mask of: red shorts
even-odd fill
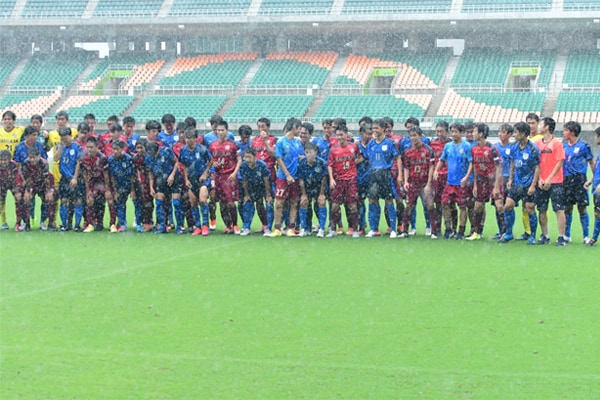
[[[276,180],[276,185],[275,198],[278,200],[283,200],[290,199],[295,200],[299,199],[300,195],[299,184],[299,180],[295,180],[294,183],[290,184],[287,183],[286,179],[280,178],[278,177]]]
[[[238,180],[229,181],[228,178],[231,174],[214,174],[215,192],[215,196],[218,202],[224,202],[231,203],[238,200]]]
[[[495,177],[483,177],[477,180],[477,195],[473,197],[475,197],[475,201],[479,202],[484,203],[491,199],[495,200],[499,199],[503,199],[503,184],[500,185],[500,193],[497,197],[493,197],[493,192],[495,181]]]
[[[469,200],[469,197],[472,198],[472,194],[469,196],[467,192],[470,185],[463,186],[445,185],[442,195],[442,203],[444,205],[457,203],[460,208],[466,208]]]
[[[474,207],[475,200],[475,196],[473,194],[474,183],[472,181],[471,183],[467,183],[465,187],[460,186],[462,190],[463,188],[463,193],[461,196],[463,201],[464,207],[470,208]]]
[[[332,189],[330,187],[330,199],[332,203],[339,204],[350,204],[358,202],[358,186],[356,180],[340,180],[336,182],[336,186]]]
[[[438,175],[438,179],[433,181],[432,186],[433,184],[434,203],[437,204],[442,204],[442,196],[447,180],[447,174],[443,174],[445,175]]]
[[[423,192],[424,199],[427,200],[425,197],[424,188],[426,187],[427,183],[428,182],[409,182],[411,183],[407,192],[406,199],[407,197],[407,205],[415,205],[419,197]]]

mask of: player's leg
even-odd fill
[[[155,202],[156,224],[156,228],[154,232],[156,234],[160,234],[167,233],[166,226],[166,222],[164,208],[163,204],[165,199],[165,195],[160,191],[155,193]]]
[[[537,208],[538,212],[539,225],[541,230],[541,234],[538,243],[543,244],[549,244],[550,242],[548,232],[548,221],[547,212],[550,194],[548,190],[544,190],[537,188],[535,193],[534,202]],[[528,212],[530,217],[531,219],[531,214],[532,213]],[[535,236],[535,232],[530,233]],[[531,222],[530,225],[531,228]]]
[[[209,214],[210,214],[208,202],[209,196],[209,192],[210,192],[209,188],[206,184],[202,184],[199,190],[199,195],[198,199],[200,207],[200,213],[202,217],[202,228],[201,228],[203,237],[209,235],[209,227],[210,221]]]
[[[594,246],[597,244],[600,234],[600,193],[593,193],[594,203],[594,212],[595,218],[593,231],[591,240],[587,244],[587,246]]]

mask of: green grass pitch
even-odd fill
[[[600,399],[600,362],[598,298],[600,274],[598,249],[582,246],[578,218],[574,220],[575,243],[563,248],[512,243],[502,246],[487,240],[474,243],[426,239],[422,236],[406,239],[340,237],[336,239],[239,237],[215,234],[208,237],[98,232],[89,234],[40,232],[37,228],[28,233],[0,232],[0,399],[569,399]],[[494,233],[494,221],[488,221],[487,238]]]

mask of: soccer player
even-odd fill
[[[160,148],[164,145],[159,139],[158,141],[158,134],[161,130],[161,123],[155,120],[148,120],[145,127],[146,135],[146,140],[149,142],[153,142],[157,143]]]
[[[149,172],[145,164],[146,154],[146,144],[148,143],[146,139],[140,138],[136,144],[136,152],[133,161],[136,175],[135,196],[134,206],[135,210],[136,226],[137,232],[141,233],[150,231],[153,227],[154,202],[150,192],[150,185]]]
[[[98,138],[97,137],[93,132],[92,134],[91,128],[88,123],[84,122],[82,122],[78,124],[77,129],[79,133],[75,139],[75,141],[83,148],[85,148],[87,139],[90,137]]]
[[[264,161],[268,166],[270,171],[272,184],[274,184],[276,180],[276,169],[275,167],[277,163],[275,155],[275,150],[277,139],[270,134],[271,121],[267,118],[265,117],[258,119],[257,124],[259,135],[253,139],[251,145],[256,151],[258,160]]]
[[[15,126],[16,114],[9,110],[2,113],[2,126],[0,129],[0,150],[8,150],[13,156],[16,146],[21,142],[21,137],[25,129],[22,127]]]
[[[489,134],[489,127],[485,124],[481,123],[475,125],[473,134],[474,138],[474,144],[471,148],[472,156],[472,163],[470,169],[474,172],[473,195],[475,199],[474,212],[471,235],[465,239],[470,241],[482,239],[481,238],[485,221],[485,205],[491,198],[494,202],[497,212],[502,215],[504,214],[503,205],[504,205],[502,179],[502,169],[500,160],[500,156],[496,147],[486,140]],[[504,221],[501,217],[501,224],[504,225]]]
[[[128,138],[123,134],[123,127],[118,123],[113,123],[110,127],[108,133],[103,134],[98,142],[99,151],[108,158],[113,154],[112,142],[121,141],[127,143]],[[128,152],[129,148],[124,149]]]
[[[217,125],[217,132],[218,140],[210,144],[209,150],[213,157],[213,167],[215,171],[214,177],[215,187],[215,198],[220,204],[222,217],[225,224],[224,234],[234,233],[239,235],[241,232],[237,224],[237,212],[235,201],[238,200],[238,174],[241,163],[241,158],[236,144],[228,138],[228,123],[222,119]]]
[[[299,161],[298,170],[299,187],[301,195],[300,200],[299,216],[301,228],[299,234],[300,237],[309,236],[311,232],[311,220],[310,211],[313,207],[313,203],[316,203],[319,226],[317,237],[323,238],[327,216],[326,199],[328,168],[326,161],[317,156],[319,149],[314,143],[309,143],[304,147],[305,157]]]
[[[592,172],[594,171],[594,161],[592,151],[590,145],[579,138],[581,132],[581,128],[580,124],[574,121],[570,121],[563,125],[563,145],[565,156],[565,160],[563,165],[564,177],[565,203],[565,216],[566,222],[565,233],[566,241],[571,242],[571,228],[573,216],[573,206],[577,203],[579,217],[583,232],[584,244],[589,243],[589,215],[586,208],[589,204],[589,197],[586,186],[588,163]]]
[[[29,155],[22,165],[23,187],[23,198],[24,204],[22,217],[25,222],[25,229],[27,232],[30,228],[30,212],[32,208],[33,201],[36,195],[40,197],[42,201],[42,208],[46,208],[48,215],[48,224],[47,229],[52,231],[55,230],[55,193],[54,178],[49,171],[48,162],[41,156],[40,147],[31,147],[29,150]]]
[[[5,149],[0,151],[0,203],[2,207],[3,214],[0,216],[2,223],[0,229],[4,230],[8,230],[9,228],[4,210],[8,190],[12,193],[15,203],[16,218],[15,229],[18,233],[24,228],[19,224],[25,211],[21,196],[22,190],[22,178],[19,165],[16,161],[12,160],[11,154],[9,150]]]
[[[140,137],[140,136],[134,133],[136,122],[135,118],[131,116],[127,116],[123,118],[123,134],[127,139],[128,149],[128,153],[134,155],[136,150],[136,144]]]
[[[46,152],[50,149],[47,147],[48,131],[42,129],[43,125],[43,117],[38,114],[33,114],[30,119],[30,125],[34,127],[38,133],[37,141],[43,146]]]
[[[275,154],[279,168],[277,172],[275,199],[276,197],[274,220],[274,230],[266,235],[270,237],[278,237],[282,235],[281,228],[283,215],[284,203],[289,199],[290,212],[288,229],[286,233],[287,236],[297,236],[294,230],[296,219],[299,196],[298,169],[299,158],[303,153],[303,148],[301,142],[297,137],[300,131],[301,121],[295,118],[289,118],[284,127],[284,136],[277,141]]]
[[[432,230],[431,238],[434,240],[441,236],[441,227],[443,214],[442,195],[448,176],[448,171],[447,164],[443,163],[437,171],[437,176],[434,172],[433,183],[433,191],[434,211],[436,215],[437,226],[438,230]],[[442,155],[444,148],[452,140],[448,137],[449,125],[447,122],[442,120],[436,124],[436,134],[437,138],[430,143],[430,146],[434,152],[435,164],[437,166]]]
[[[177,130],[175,129],[176,125],[176,120],[174,114],[167,113],[162,116],[161,122],[164,128],[158,135],[158,139],[166,145],[166,146],[171,147],[175,145],[179,140],[179,136]]]
[[[135,195],[136,175],[133,158],[124,151],[129,146],[125,141],[117,140],[112,142],[112,154],[108,159],[109,190],[112,194],[114,207],[109,207],[110,217],[110,233],[127,232],[126,207],[127,200],[130,195],[133,202],[136,201]],[[93,225],[89,224],[83,232],[90,232],[94,230]],[[118,224],[115,223],[118,216]]]
[[[89,113],[84,116],[84,122],[88,124],[89,128],[89,133],[93,135],[97,136],[96,131],[95,133],[96,119],[95,114]]]
[[[271,184],[269,168],[265,162],[257,159],[255,149],[249,146],[244,153],[244,160],[240,168],[240,172],[243,196],[241,196],[241,212],[243,224],[241,235],[244,236],[251,234],[251,226],[253,217],[256,209],[260,208],[265,209],[264,202],[270,203],[272,211],[273,200],[271,194]],[[267,215],[268,221],[260,223],[268,226],[272,225],[273,212]]]
[[[543,135],[543,137],[534,142],[540,152],[540,175],[535,196],[535,201],[539,214],[539,219],[541,234],[537,244],[549,244],[550,240],[548,230],[548,221],[547,212],[549,200],[552,199],[552,208],[556,215],[558,228],[558,239],[556,243],[557,246],[566,246],[565,234],[566,222],[564,208],[565,210],[565,200],[563,184],[563,165],[565,158],[564,148],[560,140],[553,135],[556,123],[551,117],[545,117],[541,119],[540,127],[540,131]]]
[[[212,155],[204,145],[197,143],[197,132],[194,128],[189,128],[184,131],[184,135],[186,146],[181,148],[179,159],[184,168],[184,180],[188,189],[192,215],[194,220],[194,229],[191,236],[201,235],[206,237],[209,233],[209,213],[208,202],[210,183],[210,169],[212,165]],[[200,211],[197,209],[200,204]]]
[[[332,133],[331,129],[333,120],[328,118],[322,121],[322,125],[323,133],[322,137],[315,137],[312,142],[318,147],[319,151],[318,156],[324,160],[328,160],[329,153],[331,145],[330,141]]]
[[[86,144],[86,152],[79,162],[85,187],[86,215],[86,219],[88,224],[87,232],[91,232],[89,225],[94,225],[93,230],[102,230],[105,211],[105,205],[107,201],[111,206],[113,203],[113,197],[110,188],[110,184],[107,158],[99,151],[98,144],[98,140],[94,138],[88,138]],[[81,231],[76,228],[75,231]]]
[[[412,146],[405,151],[402,157],[404,180],[404,189],[407,195],[407,203],[403,217],[403,226],[407,229],[411,220],[418,198],[422,198],[422,201],[431,212],[431,223],[434,231],[438,231],[436,216],[433,210],[434,205],[433,200],[433,192],[432,188],[434,164],[435,158],[433,150],[427,145],[422,142],[423,133],[420,127],[416,125],[409,129],[409,136]],[[399,234],[400,239],[408,237],[408,232],[404,231]]]
[[[397,238],[396,225],[397,225],[396,216],[396,211],[393,203],[394,195],[391,169],[396,162],[398,166],[398,170],[402,170],[402,162],[397,149],[392,139],[388,138],[385,133],[387,122],[383,119],[378,119],[373,122],[372,128],[374,137],[367,146],[365,157],[369,162],[371,169],[369,180],[369,188],[368,192],[369,204],[369,211],[368,215],[370,230],[365,236],[369,238],[381,235],[379,231],[379,222],[381,211],[379,203],[379,199],[384,199],[386,208],[390,219],[390,238]],[[403,185],[403,175],[399,175],[400,183],[398,184]]]
[[[514,143],[511,143],[510,140],[514,132],[513,125],[505,123],[498,128],[498,135],[499,141],[496,145],[501,159],[502,181],[503,204],[505,203],[508,190],[506,186],[510,176],[510,166],[511,160],[510,156]],[[495,240],[499,240],[505,232],[504,211],[503,206],[502,208],[496,207],[496,217],[498,228],[498,233],[492,238]]]
[[[455,236],[456,240],[463,240],[467,218],[467,198],[473,195],[467,193],[468,189],[467,183],[469,178],[469,167],[472,160],[471,146],[463,139],[464,126],[459,123],[453,123],[450,127],[452,141],[445,145],[441,156],[435,168],[434,175],[436,181],[439,177],[439,171],[445,163],[448,169],[448,177],[442,195],[442,200],[446,231],[444,235],[444,239],[449,239]],[[460,225],[456,233],[455,228],[452,223],[452,215],[457,203],[460,211],[459,221]]]
[[[357,207],[359,231],[359,234],[366,232],[366,212],[365,201],[367,198],[369,186],[370,166],[369,160],[364,156],[367,152],[368,143],[372,140],[372,124],[366,122],[359,128],[360,138],[358,145],[359,151],[360,153],[357,165],[358,200]]]
[[[338,144],[330,150],[328,164],[329,183],[331,204],[332,209],[330,214],[335,218],[331,223],[331,227],[327,237],[335,237],[339,235],[335,228],[340,224],[341,215],[339,211],[342,203],[348,211],[349,227],[347,234],[356,238],[360,236],[358,232],[357,201],[358,201],[357,172],[356,161],[359,154],[358,147],[354,144],[348,142],[348,131],[347,126],[342,124],[337,126],[336,133]]]
[[[78,144],[73,141],[72,132],[71,128],[65,127],[60,130],[60,142],[57,146],[60,158],[54,162],[58,166],[60,173],[59,190],[61,226],[60,231],[69,231],[73,229],[69,221],[69,208],[73,207],[75,216],[75,227],[77,231],[81,230],[80,226],[83,215],[83,207],[84,185],[79,175],[80,169],[80,160],[83,155],[83,150]]]
[[[594,246],[597,244],[600,234],[600,152],[595,163],[594,171],[592,179],[586,182],[586,189],[591,186],[592,190],[592,194],[594,199],[594,207],[595,219],[593,232],[592,237],[586,246]],[[600,145],[600,126],[595,131],[596,136],[595,137],[596,145]]]
[[[312,137],[314,130],[314,126],[313,124],[308,122],[304,122],[301,127],[300,130],[300,139],[304,148],[307,144],[312,142],[313,138]]]
[[[511,151],[510,156],[511,161],[510,174],[507,184],[508,192],[506,201],[504,207],[506,233],[500,238],[499,243],[506,243],[514,239],[513,230],[515,219],[514,207],[518,201],[523,201],[523,207],[528,213],[530,228],[530,233],[528,240],[530,244],[535,244],[535,233],[537,229],[537,217],[535,211],[534,195],[536,191],[537,182],[539,178],[540,170],[539,164],[540,160],[539,151],[537,147],[529,140],[530,128],[528,124],[524,122],[519,122],[514,125],[514,133],[516,142]]]
[[[399,176],[403,181],[403,175],[400,171],[402,170],[397,167],[397,163],[394,163],[391,168],[392,176],[392,182],[395,200],[396,202],[396,212],[397,232],[403,232],[404,228],[402,224],[405,206],[404,201],[406,194],[404,190],[403,184],[399,184]],[[385,135],[393,141],[398,151],[399,157],[402,157],[403,150],[400,143],[404,140],[403,136],[395,134],[393,130],[394,122],[392,118],[388,117],[384,117],[383,119],[386,125],[385,131]],[[388,224],[388,233],[392,231],[392,227],[387,208],[384,211],[385,217]]]
[[[36,128],[32,126],[25,127],[22,137],[23,141],[17,145],[14,154],[14,160],[23,165],[25,161],[29,156],[30,149],[35,148],[39,150],[41,158],[47,159],[47,155],[45,150],[42,144],[37,141],[38,136],[38,132]]]

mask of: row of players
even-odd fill
[[[265,117],[258,120],[259,136],[250,141],[252,130],[248,125],[240,128],[240,140],[235,143],[225,121],[217,116],[210,120],[214,131],[203,137],[197,137],[194,120],[189,117],[180,129],[185,132],[179,139],[173,115],[163,116],[164,131],[156,120],[146,124],[148,142],[141,141],[131,133],[136,122],[130,116],[124,119],[125,133],[114,117],[107,133],[98,140],[87,122],[80,125],[77,140],[73,141],[73,131],[64,125],[69,119],[65,112],[58,112],[59,130],[39,136],[39,124],[25,128],[24,142],[16,148],[15,160],[23,164],[20,188],[15,188],[18,218],[23,220],[27,229],[29,204],[37,192],[48,206],[56,198],[50,176],[31,176],[35,171],[29,164],[41,165],[43,146],[33,146],[37,139],[54,144],[57,150],[55,176],[59,189],[63,229],[69,229],[69,206],[75,213],[75,225],[78,230],[84,207],[86,211],[86,233],[102,227],[89,221],[103,221],[106,200],[109,204],[112,232],[126,229],[125,204],[129,194],[136,205],[137,230],[143,231],[142,222],[152,226],[152,199],[156,202],[157,232],[164,232],[172,198],[179,233],[183,233],[183,208],[188,210],[188,225],[193,226],[193,234],[208,234],[209,222],[210,198],[221,203],[221,214],[229,232],[247,234],[256,208],[267,236],[281,236],[281,219],[287,219],[287,235],[295,235],[295,220],[299,205],[300,235],[309,234],[313,206],[319,220],[318,236],[324,236],[327,198],[330,202],[331,219],[329,236],[337,236],[336,227],[341,225],[340,205],[345,204],[350,234],[357,236],[366,229],[364,200],[369,198],[369,226],[378,227],[380,218],[379,199],[384,199],[390,237],[406,237],[418,197],[424,202],[428,231],[433,239],[441,236],[442,216],[446,227],[445,238],[463,239],[468,215],[472,226],[468,240],[480,240],[485,218],[485,203],[491,198],[496,208],[500,242],[513,240],[514,206],[520,199],[525,203],[526,233],[521,237],[534,244],[538,218],[534,210],[537,203],[542,234],[537,243],[549,243],[546,211],[549,197],[557,214],[560,246],[569,241],[572,206],[577,203],[586,243],[593,245],[598,239],[597,229],[589,240],[588,188],[593,182],[586,179],[587,165],[594,167],[590,146],[579,140],[580,125],[572,121],[564,125],[565,143],[553,137],[555,122],[550,118],[543,118],[539,135],[532,136],[535,146],[529,142],[529,131],[537,132],[539,119],[535,114],[529,115],[526,123],[515,124],[515,143],[509,142],[514,128],[506,123],[499,130],[500,143],[495,147],[486,141],[489,131],[485,124],[466,126],[441,122],[436,125],[437,139],[430,143],[418,127],[419,120],[410,117],[405,123],[409,136],[404,138],[393,134],[393,121],[388,118],[373,121],[366,117],[360,121],[361,138],[354,144],[343,119],[323,121],[324,137],[311,140],[312,126],[291,118],[286,125],[284,137],[278,141],[269,134],[269,121]],[[236,200],[243,223],[242,232],[237,226]],[[366,236],[380,235],[375,227]],[[593,185],[596,204],[598,183]],[[457,219],[456,204],[461,212]]]

